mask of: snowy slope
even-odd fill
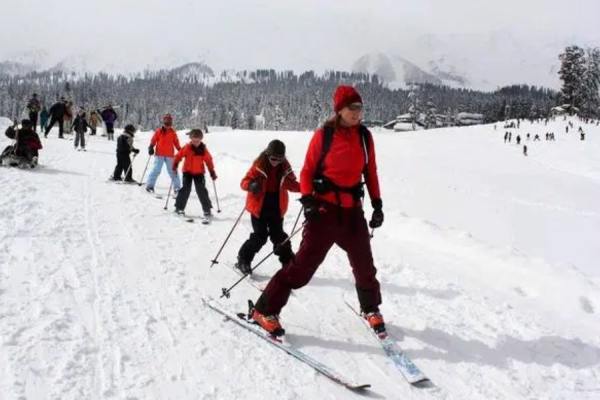
[[[563,120],[547,126],[522,123],[520,133],[556,131],[557,142],[528,142],[530,156],[524,157],[519,146],[503,143],[504,129],[484,126],[403,133],[375,132],[386,221],[375,233],[373,248],[383,290],[383,312],[391,332],[437,387],[423,390],[409,388],[342,302],[344,297],[354,300],[351,274],[344,253],[333,250],[308,286],[295,293],[281,316],[290,342],[352,379],[373,385],[368,397],[398,399],[600,399],[600,281],[598,237],[600,233],[600,127],[583,125],[589,135],[582,143],[574,133],[565,134]],[[57,139],[55,131],[44,143],[39,170],[0,169],[0,399],[348,399],[365,397],[345,390],[276,349],[271,348],[202,306],[202,297],[215,296],[239,277],[226,267],[251,230],[247,214],[221,256],[222,263],[209,270],[209,264],[242,209],[245,197],[238,182],[258,152],[274,137],[285,140],[293,167],[299,172],[310,133],[228,131],[209,134],[205,139],[216,160],[221,211],[210,226],[186,223],[163,210],[164,202],[146,194],[141,188],[105,182],[115,164],[114,144],[92,136],[86,153],[74,152],[71,141]],[[257,299],[255,288],[242,283],[222,305],[243,312],[247,298]],[[258,272],[263,282],[279,267],[272,258]],[[139,179],[147,157],[142,153],[134,163],[134,177]],[[293,201],[285,223],[289,230],[300,207]],[[200,203],[191,195],[187,213],[200,215]],[[165,194],[169,184],[163,171],[156,190]],[[137,147],[145,149],[150,133],[136,135]],[[2,135],[1,148],[9,141]]]

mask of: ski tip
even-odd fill
[[[369,384],[363,384],[359,385],[349,385],[347,386],[350,390],[358,392],[366,391],[366,390],[371,388],[371,385]]]
[[[425,377],[415,381],[411,381],[410,383],[413,387],[420,388],[424,388],[422,389],[428,388],[432,388],[436,386],[427,378]]]

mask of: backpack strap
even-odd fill
[[[333,139],[334,131],[333,127],[327,125],[323,127],[323,133],[321,153],[315,172],[315,176],[320,176],[323,172],[323,166],[324,160],[330,149]],[[370,132],[366,126],[359,124],[359,130],[361,137],[361,142],[362,142],[365,160],[365,164],[362,173],[366,175],[367,167],[369,160],[369,144]]]
[[[364,156],[365,162],[363,168],[363,175],[366,184],[367,179],[367,175],[369,159],[369,148],[370,138],[371,134],[367,127],[360,123],[359,130],[361,137],[361,141],[363,145]]]
[[[326,156],[330,149],[333,138],[334,130],[332,126],[327,125],[323,127],[322,142],[321,154],[315,170],[315,177],[320,177],[323,173],[323,166],[324,160]]]

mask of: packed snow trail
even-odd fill
[[[352,380],[371,383],[371,397],[417,399],[494,399],[545,398],[595,399],[600,397],[600,300],[597,238],[600,232],[600,128],[585,125],[586,141],[564,134],[564,121],[553,122],[548,127],[522,122],[520,132],[543,133],[554,129],[558,141],[530,143],[527,158],[517,146],[502,143],[503,129],[490,126],[442,129],[416,133],[375,132],[375,139],[386,221],[375,233],[373,248],[384,300],[382,308],[390,332],[438,389],[422,391],[411,388],[349,313],[341,298],[355,295],[350,270],[344,253],[334,248],[309,285],[293,295],[281,316],[289,341],[309,355],[330,365]],[[258,345],[247,333],[238,331],[202,305],[202,297],[216,297],[239,276],[220,263],[209,269],[211,261],[243,207],[246,194],[239,189],[240,178],[269,140],[279,137],[287,144],[290,162],[299,173],[310,132],[217,132],[204,138],[215,159],[221,210],[210,225],[182,223],[164,203],[137,186],[105,182],[115,166],[115,144],[102,137],[89,137],[88,152],[74,152],[72,140],[57,140],[55,129],[43,143],[39,170],[0,169],[0,389],[1,399],[249,399],[362,398],[331,382],[277,350]],[[219,258],[222,263],[233,263],[238,249],[252,229],[246,214]],[[247,299],[257,299],[258,289],[243,282],[232,291],[227,307],[245,312]],[[255,281],[264,284],[279,266],[273,257],[256,271]],[[133,164],[133,178],[139,179],[147,159],[143,151]],[[300,206],[292,200],[284,227],[290,231]],[[193,216],[202,215],[199,203],[192,193],[185,213]],[[169,183],[164,170],[156,186],[157,194],[166,195]],[[135,135],[136,148],[145,149],[150,133]],[[256,259],[272,250],[266,245]],[[0,147],[9,144],[2,135]]]

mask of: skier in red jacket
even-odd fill
[[[174,191],[174,194],[178,192],[181,186],[178,174],[173,167],[173,157],[176,149],[178,152],[181,148],[176,131],[172,128],[173,122],[173,117],[169,114],[163,115],[163,126],[157,129],[152,137],[148,151],[150,156],[154,155],[155,162],[153,167],[149,174],[145,189],[149,192],[154,192],[154,187],[157,179],[161,171],[163,164],[165,164],[167,171],[170,176]]]
[[[205,164],[208,169],[212,180],[216,180],[217,176],[215,172],[212,156],[202,141],[203,137],[203,132],[199,129],[193,129],[188,134],[190,138],[190,142],[180,149],[176,155],[173,162],[173,171],[177,174],[177,169],[180,162],[185,159],[182,170],[183,174],[183,185],[177,194],[175,205],[176,213],[183,215],[191,191],[192,181],[194,184],[195,188],[203,209],[205,219],[210,218],[212,205],[207,191],[205,185]]]
[[[384,320],[379,311],[381,295],[371,251],[369,230],[362,207],[363,187],[360,176],[364,175],[374,212],[368,225],[372,228],[380,227],[383,222],[382,202],[380,194],[373,138],[369,131],[360,124],[362,113],[362,100],[358,92],[351,86],[338,86],[333,97],[335,115],[315,132],[309,145],[300,177],[301,199],[306,220],[301,244],[294,258],[274,275],[252,310],[252,318],[264,329],[275,336],[285,334],[278,317],[281,310],[286,304],[292,289],[299,289],[308,283],[332,246],[336,244],[347,253],[355,280],[355,285],[362,314],[376,333],[385,332]]]
[[[282,244],[288,237],[283,228],[283,219],[288,207],[288,191],[299,192],[300,187],[289,163],[285,157],[285,144],[279,140],[274,140],[269,143],[267,148],[257,158],[241,182],[241,188],[247,192],[246,210],[251,213],[251,219],[253,230],[248,240],[243,244],[238,253],[238,260],[236,267],[244,274],[250,273],[252,260],[256,254],[264,245],[269,237],[273,244],[274,254],[278,255],[282,265],[287,264],[294,256],[289,240]]]

